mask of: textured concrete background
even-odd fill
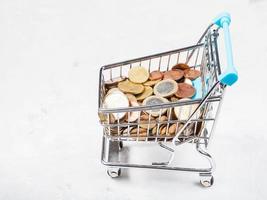
[[[78,0],[74,1],[52,0],[42,1],[32,0],[16,1],[1,0],[0,7],[0,200],[7,200],[54,200],[121,199],[207,199],[211,198],[222,199],[266,199],[267,138],[266,133],[266,86],[267,28],[266,24],[267,14],[267,0],[214,1],[210,0],[198,1],[185,0],[181,1],[121,1]],[[100,163],[101,137],[101,128],[98,123],[97,110],[97,100],[98,70],[101,65],[193,44],[197,40],[212,18],[225,9],[232,14],[231,29],[235,62],[239,70],[240,80],[236,85],[228,89],[211,149],[217,163],[215,186],[205,190],[194,183],[199,179],[196,175],[185,173],[167,172],[143,170],[130,170],[127,176],[119,180],[112,180],[105,174],[105,169]]]

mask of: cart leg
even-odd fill
[[[120,163],[120,151],[122,150],[123,146],[123,145],[122,141],[113,141],[109,140],[104,137],[103,136],[102,153],[102,162]],[[121,176],[121,168],[117,166],[109,166],[107,169],[107,173],[111,178],[115,178]]]
[[[197,142],[196,144],[196,148],[198,152],[208,160],[210,165],[209,172],[203,173],[198,174],[200,175],[200,184],[205,187],[209,187],[213,185],[214,181],[214,177],[212,175],[213,170],[214,172],[215,165],[214,161],[211,155],[205,151],[201,148],[199,143]]]

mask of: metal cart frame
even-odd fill
[[[120,176],[121,168],[142,168],[168,170],[195,172],[200,174],[200,182],[203,186],[207,187],[212,185],[214,181],[212,174],[215,166],[212,156],[207,152],[207,148],[212,136],[218,116],[226,86],[234,84],[237,80],[238,76],[233,64],[232,52],[229,29],[231,19],[229,14],[223,13],[213,20],[200,38],[196,45],[157,54],[108,65],[101,67],[99,77],[99,107],[98,111],[103,128],[102,163],[108,167],[108,171],[109,176],[114,177]],[[185,101],[172,102],[159,105],[131,107],[126,108],[110,109],[103,108],[102,104],[106,92],[104,82],[117,76],[122,76],[127,73],[130,68],[135,65],[139,65],[148,66],[148,70],[151,71],[156,68],[161,71],[167,70],[173,65],[180,62],[188,63],[186,64],[201,71],[201,78],[193,84],[199,93],[192,99]],[[142,164],[123,162],[120,158],[121,150],[126,143],[144,143],[148,145],[155,142],[169,153],[169,158],[164,162],[153,162],[149,164]],[[195,145],[197,152],[206,158],[209,166],[205,168],[198,167],[194,168],[181,167],[173,165],[174,156],[179,146],[186,143],[191,143]],[[157,134],[151,135],[149,128],[144,136],[139,133],[140,124],[144,123],[149,127],[153,125],[151,119],[151,112],[156,110],[159,112],[160,117],[165,109],[168,111],[168,120],[164,122],[158,121],[154,122],[157,127]],[[227,65],[226,70],[222,73],[220,63],[217,39],[221,28],[224,30],[224,37],[227,56]],[[111,122],[110,115],[111,113],[115,115],[124,112],[128,114],[131,112],[139,112],[139,119],[135,122],[121,122],[118,120],[115,122]],[[189,105],[194,106],[192,111],[187,120],[171,119],[174,106],[182,108]],[[178,124],[174,135],[168,135],[168,127],[174,123]],[[146,122],[140,121],[140,112],[150,113],[149,118]],[[167,125],[166,133],[163,136],[159,131],[161,124]],[[135,136],[130,134],[130,128],[134,126],[138,128]],[[181,128],[177,128],[179,124],[183,124]],[[124,129],[124,134],[120,131]]]

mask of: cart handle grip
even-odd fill
[[[225,45],[227,60],[227,67],[225,71],[219,76],[219,81],[224,84],[227,85],[231,86],[232,85],[238,80],[238,74],[236,69],[233,63],[232,45],[231,42],[229,27],[231,21],[231,17],[230,14],[225,12],[216,17],[212,22],[221,28],[223,28],[224,34]]]

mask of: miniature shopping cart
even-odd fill
[[[214,163],[211,155],[207,152],[207,148],[214,130],[216,119],[217,119],[226,86],[231,86],[237,81],[238,76],[233,64],[232,51],[229,29],[229,25],[231,20],[229,14],[223,13],[213,20],[200,38],[196,45],[138,58],[101,67],[99,77],[99,105],[98,112],[103,130],[102,163],[108,167],[107,174],[112,177],[117,177],[121,175],[121,168],[141,168],[182,171],[195,172],[200,174],[200,182],[203,186],[207,187],[212,185],[214,181],[212,174],[214,170]],[[117,77],[127,76],[129,70],[134,66],[146,66],[149,72],[156,70],[164,71],[168,70],[177,63],[185,63],[192,68],[197,69],[201,71],[201,77],[193,81],[193,84],[196,89],[196,93],[193,98],[185,101],[178,101],[155,105],[130,107],[124,108],[108,109],[103,106],[104,98],[106,94],[105,81],[113,79]],[[195,145],[197,152],[206,158],[207,167],[183,167],[175,165],[174,161],[175,155],[183,144]],[[144,160],[139,162],[130,162],[129,159],[131,151],[129,149],[136,145],[148,146],[155,146],[166,153],[166,157],[161,161],[155,160],[144,164]],[[165,121],[156,121],[157,130],[156,134],[151,134],[149,127],[145,135],[139,132],[141,124],[152,125],[151,120],[151,112],[158,112],[161,117],[162,111],[167,109],[169,118]],[[121,113],[130,113],[132,112],[143,112],[150,113],[147,121],[140,120],[140,113],[138,119],[134,122],[128,122],[119,120],[115,121],[111,121],[110,114],[115,116]],[[227,66],[222,71],[219,56],[220,51],[218,38],[221,28],[224,33]],[[173,111],[175,107],[180,107],[182,111],[184,106],[191,106],[192,110],[186,121],[172,118]],[[175,135],[168,134],[168,128],[173,124],[177,124],[176,128]],[[166,125],[166,134],[161,134],[159,131],[162,124]],[[131,127],[136,127],[138,132],[134,135],[130,134]],[[144,150],[142,154],[146,153]]]

